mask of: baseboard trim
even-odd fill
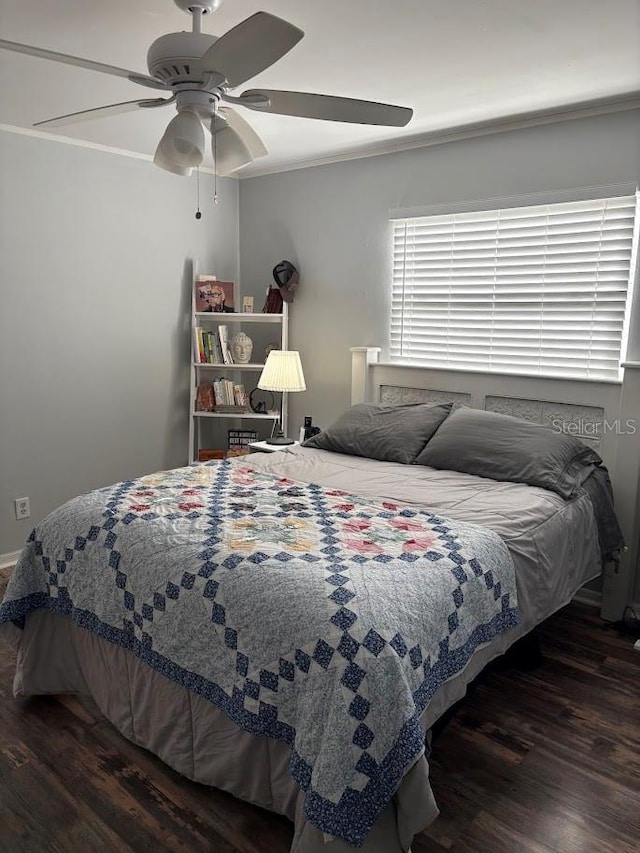
[[[577,592],[573,598],[573,601],[584,604],[600,608],[602,603],[602,595],[600,591],[592,590],[586,588],[582,588]],[[640,616],[640,602],[632,602],[631,606],[639,618]]]
[[[0,554],[0,569],[6,568],[14,565],[17,561],[20,555],[21,551],[17,551],[4,554]]]
[[[589,605],[600,608],[602,603],[602,595],[600,591],[582,588],[574,595],[573,600],[580,603]]]

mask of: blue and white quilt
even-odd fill
[[[80,626],[127,649],[167,677],[210,700],[244,730],[284,741],[291,747],[290,772],[304,792],[307,819],[324,832],[360,844],[414,762],[425,750],[419,717],[439,687],[463,668],[477,648],[518,623],[514,569],[508,550],[497,535],[481,527],[450,520],[390,501],[376,502],[339,491],[255,471],[240,459],[160,473],[96,491],[72,500],[53,512],[32,532],[0,607],[0,622],[11,620],[21,628],[29,611],[42,607],[70,617]]]

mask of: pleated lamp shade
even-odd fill
[[[306,391],[306,386],[303,371],[298,351],[276,350],[271,350],[268,356],[258,382],[258,388],[265,390],[284,392]]]

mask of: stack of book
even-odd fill
[[[233,359],[229,345],[228,336],[228,327],[223,324],[218,325],[216,329],[209,330],[198,327],[195,330],[194,352],[196,362],[202,364],[234,364]]]
[[[243,384],[238,384],[229,379],[222,378],[212,381],[212,384],[216,411],[240,411],[244,412],[248,410],[248,396]]]

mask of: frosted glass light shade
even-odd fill
[[[224,109],[211,121],[212,149],[217,173],[221,175],[229,175],[256,159],[267,154],[267,150],[262,141],[249,124],[234,110]]]
[[[167,127],[159,146],[159,150],[168,162],[180,167],[192,167],[201,165],[204,156],[205,144],[204,130],[200,118],[194,113],[188,110],[184,110],[174,117]]]
[[[284,392],[306,391],[305,380],[298,351],[271,350],[268,356],[258,382],[258,388],[265,390]]]
[[[224,126],[217,130],[211,141],[211,147],[217,174],[227,176],[246,165],[252,162],[253,158],[249,150],[237,133],[230,126]]]
[[[169,160],[159,144],[154,155],[154,164],[159,167],[171,173],[183,176],[190,176],[192,173],[192,167],[181,166]]]

